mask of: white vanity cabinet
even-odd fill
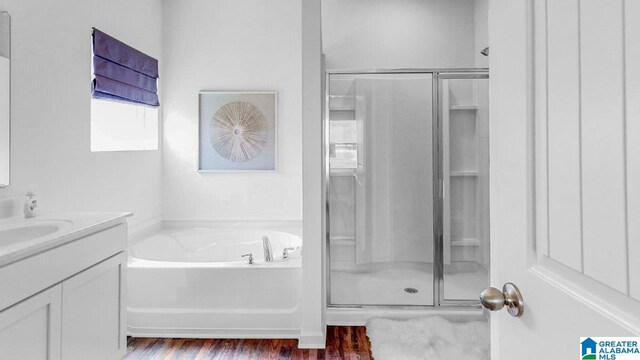
[[[56,285],[23,301],[0,313],[0,352],[3,358],[20,359],[35,359],[57,360],[61,359],[60,355],[61,335],[61,316],[62,312],[61,305],[61,285]]]
[[[63,360],[108,359],[120,359],[125,355],[126,345],[125,313],[123,291],[126,287],[124,281],[124,277],[126,265],[126,256],[124,252],[102,262],[63,282],[62,287],[62,342],[61,351]]]
[[[126,353],[125,312],[125,285],[127,226],[121,222],[113,226],[88,234],[61,245],[0,267],[0,359],[23,360],[103,360],[121,359]]]

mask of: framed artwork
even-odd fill
[[[207,172],[266,171],[276,171],[277,155],[277,92],[273,91],[200,91],[199,96],[199,171]]]

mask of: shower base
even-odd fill
[[[386,269],[371,271],[337,270],[331,271],[331,305],[346,305],[364,306],[369,305],[433,305],[433,273],[429,270],[404,268],[402,269]],[[445,281],[444,294],[446,299],[477,299],[478,294],[488,283],[488,274],[485,269],[481,268],[471,271],[459,271],[453,272],[445,271]],[[405,289],[416,289],[418,292],[405,291]]]

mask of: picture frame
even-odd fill
[[[198,171],[203,173],[212,172],[277,172],[277,139],[278,95],[277,91],[236,91],[202,90],[199,94],[198,153]]]

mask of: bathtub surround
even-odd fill
[[[490,340],[489,335],[489,323],[485,320],[469,321],[463,322],[455,321],[439,316],[431,316],[408,320],[398,320],[375,318],[370,320],[367,324],[367,335],[370,339],[373,357],[377,360],[393,360],[398,359],[415,360],[458,359],[481,360],[488,360]]]
[[[161,39],[162,3],[156,0],[129,1],[125,0],[102,1],[98,0],[53,2],[42,0],[0,0],[0,9],[6,10],[12,15],[12,67],[11,186],[0,191],[0,214],[20,215],[22,202],[29,185],[38,184],[39,207],[43,211],[131,211],[136,214],[129,221],[132,226],[160,217],[161,212],[161,151],[91,153],[90,148],[90,111],[91,51],[90,30],[94,26],[161,60]],[[43,41],[43,33],[49,38],[56,41]]]

